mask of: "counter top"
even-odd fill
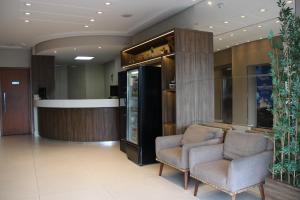
[[[111,107],[109,108],[115,107],[119,107],[119,100],[117,99],[82,99],[78,100],[34,100],[34,105],[35,107],[54,108],[100,108]]]

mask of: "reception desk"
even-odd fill
[[[34,101],[34,112],[35,134],[47,138],[59,140],[74,141],[86,142],[95,141],[115,141],[119,140],[118,113],[119,102],[118,99],[98,99],[96,100],[38,100]]]

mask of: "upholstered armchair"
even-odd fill
[[[201,182],[208,184],[218,189],[231,195],[233,200],[235,200],[237,194],[242,192],[253,186],[259,186],[261,196],[264,200],[264,195],[263,184],[265,179],[269,174],[268,168],[272,161],[272,152],[273,146],[272,142],[261,134],[242,133],[237,131],[229,131],[226,136],[224,144],[220,144],[207,146],[203,146],[191,149],[189,154],[190,170],[191,175],[196,181],[194,195],[196,197],[200,181]]]
[[[209,127],[195,124],[188,127],[184,134],[179,135],[158,137],[156,139],[156,155],[157,161],[161,163],[160,165],[159,176],[163,175],[162,174],[163,168],[165,164],[179,170],[184,173],[184,188],[187,189],[189,174],[189,153],[190,149],[200,146],[218,144],[223,142],[223,130],[218,128]]]

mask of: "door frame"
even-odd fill
[[[28,75],[28,84],[27,88],[28,94],[28,113],[29,127],[29,131],[28,135],[32,135],[33,133],[33,118],[32,120],[33,115],[32,94],[32,89],[31,85],[32,85],[31,75],[31,71],[30,67],[0,67],[0,71],[5,70],[26,70]],[[2,113],[3,115],[2,108],[2,92],[1,81],[0,83],[0,137],[4,136],[3,135],[3,123],[2,117],[3,119]]]

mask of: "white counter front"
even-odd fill
[[[81,100],[35,100],[34,103],[34,107],[57,108],[90,108],[115,107],[119,107],[119,100],[117,99],[83,99]]]

